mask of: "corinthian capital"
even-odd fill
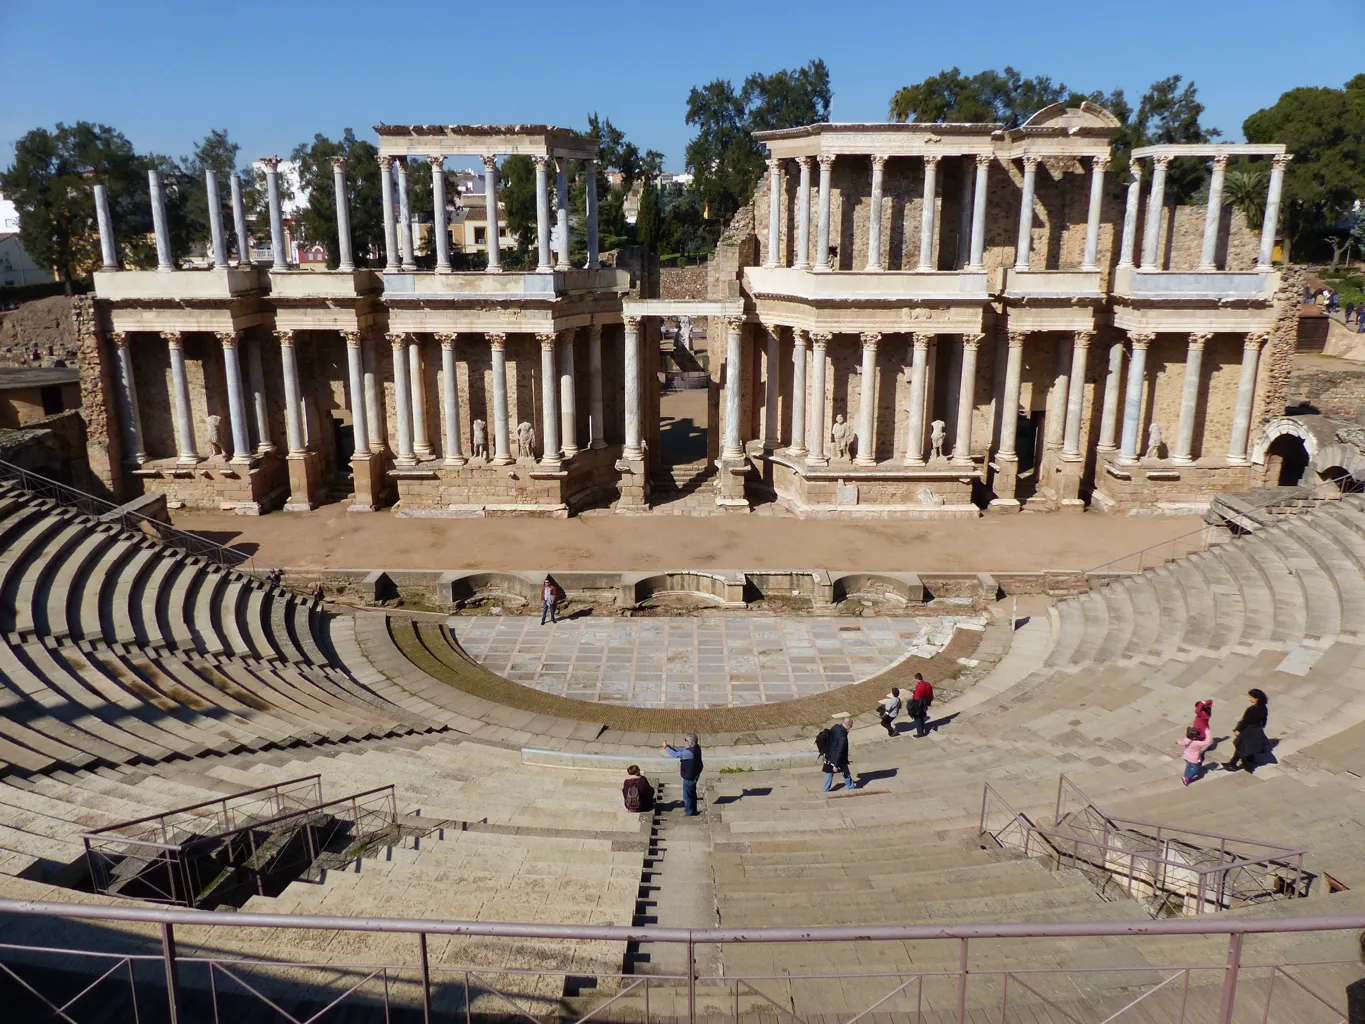
[[[258,163],[262,164],[267,173],[276,173],[281,159],[277,156],[261,157]]]
[[[331,164],[334,170],[340,170],[344,172],[348,166],[348,158],[344,156],[336,156],[331,158]]]

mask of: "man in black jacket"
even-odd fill
[[[853,722],[852,716],[847,716],[830,728],[825,748],[823,752],[825,761],[824,793],[832,789],[835,771],[842,772],[846,790],[855,790],[857,786],[850,773],[849,760],[849,735]]]
[[[697,816],[697,783],[703,768],[702,751],[696,734],[687,734],[685,747],[678,748],[665,744],[665,750],[668,755],[680,761],[680,772],[682,780],[683,802],[686,816]]]

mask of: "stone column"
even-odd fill
[[[876,413],[876,363],[877,351],[881,336],[881,332],[864,332],[861,336],[861,375],[857,427],[857,454],[853,461],[855,465],[867,467],[876,465],[875,417]]]
[[[1288,162],[1292,159],[1292,155],[1282,154],[1273,158],[1258,257],[1258,268],[1267,269],[1273,265],[1273,251],[1278,219],[1278,213],[1282,192],[1284,175]]]
[[[418,460],[431,458],[433,453],[427,428],[426,397],[424,366],[420,334],[411,334],[407,351],[410,384],[413,450]]]
[[[379,374],[375,371],[377,356],[373,337],[367,332],[361,336],[361,350],[367,430],[370,451],[382,453],[385,447],[386,433],[385,417],[381,413]]]
[[[594,323],[589,326],[589,448],[600,449],[605,447],[602,378],[601,326]]]
[[[538,335],[541,351],[542,446],[541,465],[558,467],[561,461],[561,449],[559,431],[558,390],[555,357],[556,336],[552,332]]]
[[[903,459],[907,466],[921,466],[925,464],[924,451],[924,426],[926,415],[927,378],[928,374],[927,359],[929,347],[933,338],[933,334],[916,332],[912,336],[912,355],[906,448]]]
[[[721,459],[741,459],[745,453],[740,427],[740,417],[742,377],[742,344],[744,321],[743,317],[730,317],[726,319],[727,331],[727,341],[725,375],[725,419],[724,436]]]
[[[807,384],[808,332],[800,329],[793,329],[793,369],[791,443],[787,449],[789,454],[796,457],[805,457],[809,451],[806,442],[806,396]]]
[[[1219,155],[1213,159],[1202,242],[1200,270],[1215,270],[1217,244],[1221,218],[1222,196],[1228,157]]]
[[[402,467],[413,467],[417,462],[414,450],[411,392],[409,376],[408,339],[406,334],[399,332],[388,335],[392,353],[392,370],[398,441],[395,465]],[[495,386],[497,377],[496,361],[494,366]]]
[[[130,335],[126,332],[115,332],[112,337],[116,347],[119,373],[118,394],[124,451],[124,464],[129,465],[140,465],[148,461],[144,446],[134,372],[133,354],[130,347]]]
[[[985,222],[987,207],[989,172],[993,157],[986,154],[976,156],[976,168],[972,222],[970,258],[968,269],[976,271],[984,270]]]
[[[430,154],[427,158],[430,165],[433,195],[433,230],[436,258],[436,273],[449,273],[451,269],[449,235],[447,225],[446,196],[446,185],[444,175],[444,156]]]
[[[506,374],[506,335],[502,333],[492,333],[487,335],[490,344],[493,393],[494,456],[491,463],[498,465],[511,464],[514,460],[510,452],[507,379]]]
[[[1154,168],[1152,185],[1148,200],[1148,206],[1144,232],[1142,259],[1142,269],[1160,269],[1160,251],[1159,240],[1162,216],[1164,211],[1164,192],[1166,175],[1172,158],[1164,154],[1154,158]]]
[[[560,236],[560,249],[556,263],[555,270],[572,270],[570,255],[571,244],[569,218],[568,158],[560,156],[555,158],[556,166],[556,195],[557,229]]]
[[[1138,447],[1140,439],[1142,402],[1145,385],[1145,366],[1147,350],[1156,335],[1149,333],[1132,333],[1130,337],[1133,351],[1129,366],[1126,393],[1119,463],[1129,465],[1138,463]]]
[[[348,164],[347,157],[340,156],[331,158],[333,172],[335,205],[338,236],[338,271],[352,273],[355,269],[349,213],[349,199],[347,191],[346,171]]]
[[[231,201],[238,254],[238,266],[242,268],[251,266],[249,234],[240,174],[232,173],[230,180]]]
[[[157,261],[157,271],[162,272],[169,272],[176,269],[172,256],[165,202],[164,189],[159,171],[149,169],[148,174]]]
[[[1013,269],[1023,271],[1029,269],[1029,261],[1034,213],[1033,207],[1036,183],[1036,172],[1040,161],[1038,157],[1030,155],[1023,158],[1023,180],[1021,196],[1021,206],[1016,246],[1016,261]]]
[[[779,420],[779,327],[769,324],[766,328],[768,335],[765,376],[764,452],[773,452],[779,445],[780,437]]]
[[[882,271],[883,195],[884,170],[887,160],[886,155],[873,155],[871,159],[872,172],[871,181],[871,193],[869,205],[867,258],[866,271]]]
[[[640,318],[626,315],[623,319],[624,331],[623,347],[624,365],[623,375],[624,391],[624,446],[622,458],[633,461],[642,460],[644,453],[641,432],[641,419],[640,343],[639,338]]]
[[[1212,337],[1212,333],[1194,333],[1189,336],[1176,443],[1172,456],[1173,463],[1187,465],[1194,463],[1193,444],[1196,412],[1200,390],[1203,352],[1206,344]]]
[[[962,160],[962,178],[959,217],[958,250],[955,266],[960,269],[966,267],[970,261],[970,248],[974,201],[973,197],[974,165],[974,157],[964,156]]]
[[[561,441],[564,458],[569,458],[579,453],[579,447],[577,441],[576,407],[577,403],[574,358],[575,329],[570,328],[561,332],[559,350],[559,375],[561,431]]]
[[[243,388],[238,349],[238,337],[236,332],[223,332],[218,335],[222,350],[233,448],[232,462],[237,463],[249,463],[252,458],[249,436],[248,418]]]
[[[385,272],[398,272],[400,268],[398,234],[394,206],[392,165],[393,157],[381,156],[378,161],[381,172],[381,181],[386,259]]]
[[[1267,333],[1248,334],[1245,339],[1233,422],[1228,454],[1228,465],[1248,465],[1248,440],[1256,387],[1258,360],[1261,347],[1268,339]]]
[[[834,335],[826,332],[813,332],[811,336],[813,343],[812,357],[810,409],[807,429],[808,439],[808,449],[807,464],[813,466],[827,466],[826,445],[827,434],[825,424],[827,346]]]
[[[268,157],[261,160],[265,170],[269,211],[272,258],[272,270],[277,271],[287,270],[288,266],[278,173],[279,157]]]
[[[920,249],[918,269],[922,271],[933,271],[936,267],[934,241],[936,213],[937,170],[940,159],[938,155],[925,155],[924,163],[923,192],[924,196],[921,220]]]
[[[587,160],[585,164],[586,183],[585,192],[585,223],[586,265],[587,269],[599,269],[599,250],[597,198],[596,188],[598,160]]]
[[[277,332],[281,347],[282,372],[286,404],[286,426],[288,455],[302,454],[306,446],[295,343],[295,332],[291,330],[282,330]]]
[[[213,169],[207,167],[204,172],[208,215],[211,239],[211,249],[213,268],[220,269],[227,267],[228,263],[221,204],[218,188],[217,175]]]
[[[498,168],[496,155],[484,155],[482,161],[485,171],[486,223],[486,241],[488,261],[485,272],[492,273],[501,273],[500,254],[500,230],[498,208]]]
[[[397,158],[399,219],[398,227],[402,261],[401,270],[412,271],[416,269],[414,257],[414,245],[408,181],[408,158],[404,156]]]
[[[998,459],[1017,461],[1016,445],[1020,403],[1023,351],[1028,332],[1010,331],[1008,335],[1008,344],[1004,394],[1002,400],[1000,445],[997,454]]]
[[[794,268],[806,270],[810,269],[810,201],[812,158],[808,156],[798,157],[799,175],[799,183],[797,199],[797,238],[795,252]]]
[[[161,332],[168,346],[172,383],[172,407],[177,445],[178,462],[183,465],[193,465],[199,461],[196,444],[183,347],[183,335],[177,331]]]
[[[1136,230],[1141,197],[1142,165],[1140,160],[1134,158],[1130,163],[1130,177],[1127,194],[1118,267],[1133,267],[1136,241]]]
[[[782,265],[779,252],[780,242],[780,216],[782,192],[782,179],[781,161],[774,156],[768,159],[770,196],[767,257],[764,266],[769,267],[777,267]]]
[[[1066,420],[1066,405],[1070,384],[1070,368],[1071,360],[1068,350],[1060,339],[1056,347],[1054,365],[1054,380],[1048,391],[1045,418],[1045,448],[1051,450],[1060,449],[1064,443]]]
[[[548,156],[532,156],[535,169],[536,205],[537,215],[538,263],[537,272],[547,273],[553,271],[550,242],[550,221],[548,187]]]
[[[370,447],[370,437],[368,426],[367,402],[364,383],[363,356],[361,345],[361,333],[357,331],[342,331],[347,350],[349,398],[353,421],[354,454],[359,455],[368,454]]]
[[[819,193],[818,197],[816,254],[814,266],[815,271],[830,271],[830,228],[832,192],[832,170],[835,157],[831,155],[822,155],[817,158],[820,166]]]
[[[256,442],[256,449],[259,454],[269,453],[275,449],[270,436],[270,427],[261,355],[261,340],[255,339],[247,342],[246,351],[248,384],[251,394],[253,415],[252,420]]]
[[[1097,451],[1101,453],[1113,453],[1116,449],[1118,409],[1123,369],[1124,346],[1121,340],[1110,345],[1107,377],[1105,385]]]
[[[113,229],[106,188],[103,184],[96,183],[93,187],[99,236],[101,244],[102,270],[119,270],[116,244]]]
[[[966,465],[972,462],[971,451],[976,371],[978,349],[984,334],[963,334],[963,350],[953,462]]]
[[[1074,335],[1066,407],[1066,416],[1064,430],[1063,455],[1068,458],[1079,458],[1084,397],[1085,375],[1089,348],[1094,336],[1092,331],[1077,331]]]
[[[1093,271],[1098,269],[1098,239],[1103,203],[1105,175],[1110,163],[1109,157],[1101,155],[1092,159],[1090,190],[1085,246],[1081,270]]]
[[[449,332],[436,334],[442,350],[442,419],[444,430],[444,464],[449,467],[457,467],[467,464],[462,449],[460,425],[460,410],[455,348],[458,334]]]

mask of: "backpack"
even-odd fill
[[[641,786],[636,785],[625,788],[624,799],[625,808],[630,811],[637,812],[641,810],[642,802]]]
[[[815,739],[815,746],[817,750],[821,755],[825,755],[831,731],[828,727],[821,730],[817,735]]]

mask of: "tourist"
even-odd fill
[[[697,782],[703,769],[703,760],[702,751],[696,734],[687,734],[684,748],[665,744],[665,750],[668,755],[680,761],[684,809],[686,816],[697,816]]]
[[[1213,699],[1208,699],[1203,701],[1197,701],[1195,707],[1195,718],[1192,727],[1198,730],[1202,738],[1206,738],[1210,735],[1211,727],[1210,723],[1213,706]]]
[[[1182,747],[1185,764],[1183,775],[1183,785],[1188,786],[1202,775],[1204,754],[1213,741],[1212,737],[1193,726],[1186,729],[1186,736],[1176,742]]]
[[[1349,301],[1345,304],[1344,311],[1344,323],[1350,323],[1355,309],[1354,303]]]
[[[542,613],[541,626],[545,624],[547,614],[552,624],[557,622],[558,589],[551,579],[547,576],[544,582],[542,590]]]
[[[929,734],[928,721],[929,710],[934,698],[934,690],[932,684],[925,680],[921,673],[915,672],[916,684],[909,703],[908,712],[910,718],[916,728],[916,736],[922,738]]]
[[[622,788],[624,805],[626,810],[636,813],[651,812],[654,808],[654,788],[642,774],[639,765],[630,765],[627,770],[628,777],[624,782]]]
[[[824,756],[824,792],[831,792],[835,772],[841,772],[846,790],[852,791],[858,788],[851,774],[849,764],[849,736],[853,723],[852,715],[843,714],[842,720],[827,730],[827,737],[822,752]]]
[[[1235,727],[1234,754],[1232,760],[1223,764],[1224,769],[1233,771],[1243,766],[1248,773],[1254,773],[1257,757],[1268,747],[1265,730],[1268,720],[1268,700],[1266,694],[1258,688],[1252,688],[1248,693],[1250,704]]]
[[[893,687],[892,691],[879,702],[878,709],[881,723],[889,735],[894,737],[897,733],[894,725],[902,710],[902,702],[899,688]]]

